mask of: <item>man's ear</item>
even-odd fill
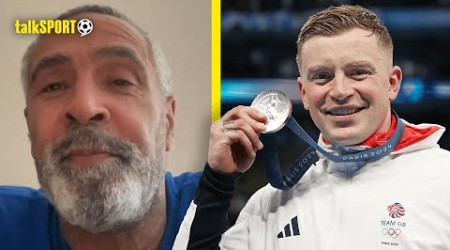
[[[29,118],[28,107],[25,107],[23,111],[23,112],[26,122],[28,130],[29,132],[30,130],[30,123]]]
[[[300,93],[304,108],[306,109],[304,110],[309,110],[309,103],[306,97],[306,91],[303,85],[303,79],[300,77],[297,78],[297,82],[299,89]]]
[[[174,144],[174,130],[176,103],[176,102],[173,96],[166,98],[166,113],[165,118],[166,116],[166,151],[170,151]]]
[[[402,78],[402,72],[400,68],[401,67],[395,66],[393,68],[392,66],[391,72],[389,78],[389,99],[390,101],[394,101],[396,98],[400,89]]]
[[[31,137],[30,128],[31,128],[30,124],[28,111],[28,107],[25,107],[23,111],[24,116],[26,120],[28,131],[28,137],[30,141],[31,142],[33,142],[33,139]],[[36,159],[34,144],[34,143],[31,143],[31,147],[31,153],[33,158]]]

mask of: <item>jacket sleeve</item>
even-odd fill
[[[271,247],[266,247],[265,243],[266,231],[266,218],[265,213],[262,212],[267,199],[263,199],[267,194],[266,190],[263,189],[256,192],[249,200],[245,206],[241,211],[235,224],[222,235],[219,245],[220,249],[233,250],[265,249],[271,249]]]
[[[199,183],[194,201],[191,204],[180,228],[174,247],[174,249],[219,249],[219,243],[222,233],[226,231],[229,226],[228,217],[228,209],[232,198],[236,189],[236,183],[240,175],[239,173],[233,174],[225,174],[216,172],[210,168],[209,164],[206,164]]]

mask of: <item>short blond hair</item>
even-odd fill
[[[392,65],[393,57],[393,46],[392,39],[387,29],[381,20],[377,17],[375,13],[367,9],[360,6],[344,5],[339,6],[332,6],[311,16],[303,26],[297,40],[297,53],[296,60],[299,70],[301,63],[301,50],[304,43],[309,39],[315,36],[334,36],[355,28],[359,28],[370,31],[377,36],[379,46],[386,51]]]

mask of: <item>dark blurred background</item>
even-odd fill
[[[280,89],[287,93],[293,102],[293,114],[299,124],[316,140],[319,133],[308,114],[303,108],[296,83],[298,72],[295,61],[296,49],[295,42],[301,27],[310,15],[331,5],[350,4],[358,4],[375,12],[382,20],[387,27],[394,42],[394,63],[402,68],[404,77],[399,95],[393,106],[399,116],[413,123],[436,123],[450,129],[450,45],[450,0],[429,0],[395,1],[382,0],[368,1],[357,1],[317,0],[313,1],[293,0],[222,0],[221,68],[222,82],[221,97],[222,103],[221,114],[240,104],[249,105],[257,93],[267,89]],[[232,224],[241,208],[252,194],[267,183],[262,162],[259,154],[254,165],[240,180],[238,184],[239,191],[233,200],[230,210],[230,217]],[[285,168],[296,159],[308,146],[291,133],[289,129],[282,129],[277,135],[281,165]],[[439,143],[442,147],[450,150],[450,136],[447,130]]]

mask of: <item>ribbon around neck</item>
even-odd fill
[[[286,121],[286,126],[305,142],[311,146],[301,155],[295,160],[282,175],[281,172],[276,142],[276,134],[265,134],[261,135],[264,146],[261,152],[264,158],[266,174],[270,184],[275,188],[286,191],[293,187],[307,171],[311,165],[315,164],[319,159],[317,152],[319,152],[331,161],[336,162],[349,162],[372,161],[379,159],[390,154],[400,141],[403,135],[405,127],[403,123],[393,109],[392,111],[397,120],[397,124],[394,133],[387,142],[383,145],[356,153],[340,155],[336,155],[326,151],[317,144],[304,130],[291,115]]]

